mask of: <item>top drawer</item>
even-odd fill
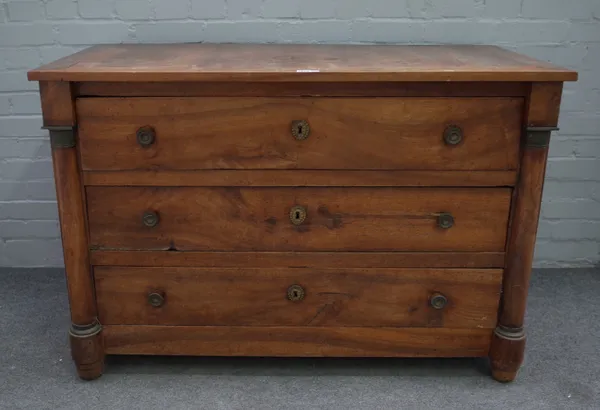
[[[83,98],[77,100],[77,109],[82,166],[84,170],[127,170],[262,169],[485,170],[517,169],[523,100],[519,98],[278,98],[232,98],[218,97],[178,98],[162,97],[158,98]]]

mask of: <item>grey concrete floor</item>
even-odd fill
[[[464,409],[600,409],[600,270],[537,270],[533,277],[527,317],[528,342],[525,363],[516,382],[504,385],[489,378],[486,359],[311,359],[235,358],[138,357],[109,357],[105,375],[96,381],[86,382],[77,379],[69,354],[66,330],[69,324],[67,297],[62,269],[9,269],[0,269],[0,409],[254,409]]]

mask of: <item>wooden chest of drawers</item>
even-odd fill
[[[100,45],[29,72],[29,78],[40,82],[44,124],[50,133],[72,318],[70,333],[72,353],[80,376],[88,380],[101,375],[105,354],[281,356],[489,357],[493,376],[500,381],[513,380],[522,360],[525,343],[523,321],[550,134],[557,122],[563,81],[574,81],[578,74],[494,47],[472,46],[391,46],[213,45]]]

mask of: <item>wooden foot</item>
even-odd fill
[[[502,326],[498,326],[495,330],[493,336],[489,355],[492,375],[494,379],[500,382],[510,382],[514,380],[523,361],[526,338],[522,328],[511,328]]]
[[[101,336],[102,328],[99,322],[96,321],[88,325],[78,325],[72,324],[71,328],[69,332],[72,357],[75,363],[79,377],[85,380],[92,380],[101,376],[103,372],[105,355],[104,351],[102,335]]]

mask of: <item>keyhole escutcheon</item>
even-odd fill
[[[305,291],[303,287],[299,285],[295,284],[289,287],[287,291],[287,296],[288,300],[295,302],[297,302],[303,300],[305,296]]]
[[[304,140],[309,137],[310,131],[310,126],[306,120],[293,120],[291,129],[293,137],[297,140]]]
[[[292,207],[289,214],[290,220],[292,224],[297,226],[302,224],[306,220],[307,214],[306,208],[298,205],[293,207]]]

